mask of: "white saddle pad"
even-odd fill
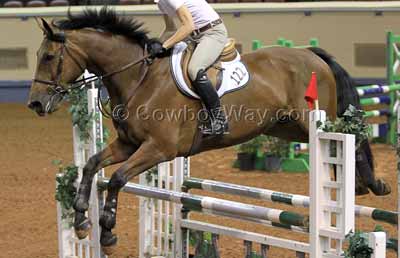
[[[223,69],[222,74],[223,72],[222,82],[218,92],[219,98],[226,94],[240,89],[245,87],[248,82],[250,78],[248,71],[244,64],[241,61],[240,55],[238,54],[234,61],[226,62],[221,62],[221,66]],[[181,63],[182,57],[187,45],[185,42],[181,42],[176,44],[173,50],[173,53],[171,57],[171,71],[178,88],[184,95],[198,99],[199,97],[187,84],[184,78]]]

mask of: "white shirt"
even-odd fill
[[[196,30],[210,23],[211,22],[220,18],[214,9],[204,0],[153,0],[157,4],[161,12],[171,17],[177,17],[176,11],[184,5],[187,7],[193,18],[194,23]]]

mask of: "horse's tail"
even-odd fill
[[[339,64],[335,60],[331,55],[321,48],[311,47],[310,50],[328,64],[336,80],[337,102],[337,116],[341,117],[350,104],[354,106],[358,109],[362,109],[360,103],[360,99],[356,87],[356,83],[345,69]],[[356,163],[357,166],[356,171],[357,175],[361,177],[362,182],[372,190],[376,195],[382,195],[389,189],[383,189],[377,185],[375,178],[373,159],[373,156],[368,141],[364,141],[357,150]],[[368,193],[368,191],[366,191],[357,187],[359,194]]]
[[[358,109],[361,109],[360,101],[359,96],[356,89],[356,83],[348,73],[341,65],[337,63],[333,57],[324,50],[320,48],[312,47],[308,49],[318,56],[328,64],[335,78],[337,87],[337,116],[341,117],[346,110],[350,104],[354,106]]]

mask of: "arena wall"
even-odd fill
[[[356,77],[366,77],[385,78],[386,74],[384,64],[385,60],[384,47],[386,42],[385,32],[389,30],[400,34],[400,2],[327,2],[323,3],[302,3],[284,4],[280,3],[226,4],[218,4],[214,6],[220,12],[229,30],[231,37],[235,37],[243,46],[244,53],[251,50],[251,43],[253,39],[260,39],[267,45],[274,44],[278,36],[293,40],[295,44],[302,45],[306,44],[309,38],[315,37],[319,39],[320,45],[331,53]],[[50,19],[54,17],[59,18],[66,15],[67,8],[62,7],[58,8],[24,8],[20,9],[0,8],[0,32],[2,36],[0,43],[0,81],[9,80],[30,80],[33,76],[36,59],[36,53],[42,39],[42,34],[32,16],[44,16]],[[155,6],[117,6],[117,11],[132,15],[145,22],[145,26],[156,36],[163,29],[163,22]],[[73,7],[72,12],[79,12],[82,7]]]

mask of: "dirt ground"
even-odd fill
[[[66,164],[72,160],[72,135],[71,122],[65,109],[43,119],[38,117],[24,106],[15,104],[0,104],[0,135],[1,139],[0,158],[0,258],[57,258],[57,243],[56,212],[54,196],[56,168],[50,163],[55,159],[62,159]],[[231,148],[199,154],[191,159],[192,176],[253,186],[298,194],[308,194],[308,174],[299,174],[254,172],[241,172],[230,167],[235,157],[235,151]],[[127,258],[137,257],[137,243],[138,201],[133,195],[121,194],[118,216],[117,232],[119,236],[119,247],[117,253],[110,257]],[[386,145],[373,145],[373,151],[375,156],[377,175],[390,182],[394,192],[388,197],[376,197],[371,194],[357,198],[356,203],[391,210],[396,210],[396,158],[394,149]],[[222,218],[200,216],[196,214],[191,218],[197,218],[214,223],[277,236],[282,236],[298,240],[307,240],[306,236],[288,231],[260,226],[255,224]],[[242,240],[222,237],[220,243],[221,256],[225,258],[237,258],[244,257]],[[290,207],[230,196],[222,196],[228,199],[307,213],[305,209],[294,209]],[[269,257],[276,258],[295,257],[294,252],[277,248],[271,248]],[[368,231],[374,230],[375,223],[369,219],[357,219],[358,228]],[[394,238],[396,233],[395,228],[389,224],[380,223]],[[395,257],[394,252],[389,252],[388,257]],[[107,170],[108,175],[117,167]]]

